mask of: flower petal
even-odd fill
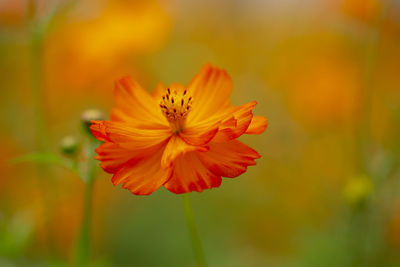
[[[111,109],[111,112],[110,117],[111,121],[126,122],[139,122],[136,120],[126,112],[122,109],[117,107],[115,107]]]
[[[160,128],[145,129],[143,128],[136,128],[131,126],[127,123],[123,122],[103,121],[92,121],[91,130],[93,135],[100,141],[116,143],[120,145],[120,147],[133,150],[137,150],[149,148],[158,144],[168,139],[171,135],[170,129],[166,127]]]
[[[237,138],[245,133],[251,122],[253,117],[252,111],[257,103],[258,102],[254,101],[234,108],[231,113],[227,118],[223,120],[221,125],[219,128],[218,132],[212,140],[212,142],[226,142]]]
[[[198,122],[206,119],[219,111],[229,105],[229,99],[232,89],[232,80],[225,70],[222,70],[207,64],[202,69],[191,81],[188,86],[188,93],[193,96],[193,105],[191,113],[190,112],[187,119],[194,122]]]
[[[218,176],[233,178],[238,176],[246,171],[248,166],[257,164],[254,160],[261,156],[254,150],[248,146],[237,140],[233,140],[226,143],[218,143],[210,142],[209,144],[210,148],[209,151],[202,153],[196,153],[201,162],[213,173]]]
[[[185,129],[183,132],[179,133],[180,137],[187,143],[191,145],[200,146],[205,145],[213,139],[216,134],[217,134],[220,123],[218,120],[217,122],[205,123],[189,126],[185,127]]]
[[[109,173],[114,173],[121,168],[123,164],[130,160],[132,157],[132,151],[127,150],[122,148],[118,145],[113,143],[103,143],[96,149],[96,153],[99,155],[94,158],[100,161],[100,165],[103,170]]]
[[[168,123],[162,114],[157,101],[148,93],[136,82],[129,77],[125,77],[118,80],[115,84],[115,89],[114,94],[116,103],[120,113],[124,113],[128,116],[137,121],[146,123],[150,122],[163,125],[168,125]]]
[[[164,169],[165,168],[171,167],[173,163],[177,157],[191,151],[203,151],[203,152],[208,150],[208,147],[200,146],[195,146],[187,144],[182,138],[176,135],[173,135],[170,139],[164,151],[161,161],[161,165]]]
[[[267,119],[265,117],[261,116],[253,116],[253,117],[250,124],[245,133],[248,134],[259,134],[263,133],[266,129],[268,125]]]
[[[139,159],[134,159],[125,163],[121,169],[113,176],[112,181],[114,185],[123,184],[123,188],[130,190],[133,194],[140,195],[149,195],[163,185],[171,176],[171,169],[163,169],[160,165],[163,149],[159,147],[153,150],[154,153],[150,156]]]
[[[221,177],[216,175],[207,169],[198,158],[194,152],[189,152],[177,158],[174,165],[172,174],[170,179],[164,185],[165,188],[172,192],[177,194],[186,193],[194,191],[202,192],[205,189],[209,189],[215,187],[219,187],[221,183]]]

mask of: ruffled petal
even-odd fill
[[[136,128],[131,126],[127,123],[122,122],[104,121],[92,121],[92,124],[90,128],[94,137],[101,141],[114,143],[119,144],[120,147],[132,150],[136,150],[145,149],[152,147],[166,140],[171,136],[171,130],[167,127],[146,129],[142,128]]]
[[[248,166],[257,164],[254,160],[261,156],[253,149],[248,146],[237,140],[233,140],[226,143],[218,143],[210,142],[209,145],[210,148],[209,151],[202,153],[196,153],[201,162],[213,173],[218,176],[233,178],[238,176],[245,172]]]
[[[132,151],[127,150],[122,148],[118,145],[113,143],[103,143],[95,150],[98,155],[94,158],[100,161],[100,165],[103,170],[109,173],[114,173],[121,168],[123,164],[130,160],[132,157]]]
[[[232,81],[227,72],[207,64],[202,69],[193,79],[188,86],[188,93],[193,96],[193,107],[191,112],[188,116],[188,120],[189,120],[195,123],[204,120],[217,113],[221,110],[229,106],[229,99],[232,89]]]
[[[216,175],[206,168],[198,158],[194,152],[190,152],[180,156],[176,159],[170,179],[164,185],[165,188],[172,192],[177,194],[186,193],[194,191],[201,192],[205,189],[209,189],[215,187],[219,187],[221,183],[221,176]]]
[[[130,118],[131,121],[138,121],[135,123],[139,124],[143,123],[147,124],[151,123],[155,124],[168,125],[168,123],[162,113],[158,105],[159,103],[147,92],[136,82],[129,77],[125,77],[118,80],[115,84],[115,89],[114,94],[118,112],[114,110],[114,111],[120,114],[123,113]],[[118,114],[113,114],[112,117],[118,117]]]
[[[154,152],[154,148],[148,149],[135,150],[131,150],[121,147],[117,144],[113,143],[103,143],[95,150],[98,155],[94,158],[100,161],[100,167],[105,171],[113,174],[117,172],[126,162],[130,161],[131,163],[134,161],[138,161],[146,157],[151,156]]]
[[[183,155],[191,151],[203,151],[203,152],[208,150],[208,147],[200,146],[195,146],[187,144],[186,142],[182,140],[182,138],[176,135],[173,135],[170,139],[164,151],[161,161],[161,165],[163,168],[167,168],[171,167],[173,163],[178,156]]]
[[[249,103],[233,108],[232,112],[223,120],[216,135],[212,140],[214,142],[226,142],[237,138],[246,132],[252,120],[253,116],[252,111],[257,103],[258,102],[254,101]]]
[[[160,147],[153,150],[154,153],[150,156],[139,159],[136,158],[132,160],[125,163],[112,178],[113,185],[123,184],[123,188],[130,190],[133,194],[138,195],[149,195],[163,185],[171,176],[171,168],[166,169],[162,168],[160,164],[163,151],[164,150]]]
[[[185,127],[185,129],[183,132],[179,133],[180,137],[188,144],[192,145],[199,146],[205,145],[212,140],[217,133],[220,125],[220,121],[216,121],[218,122],[204,123]]]
[[[259,134],[263,133],[266,129],[268,125],[268,122],[266,118],[262,116],[253,116],[253,117],[250,124],[245,133],[248,134]]]

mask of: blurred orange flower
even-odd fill
[[[198,191],[220,186],[222,177],[236,177],[245,172],[248,165],[255,165],[255,160],[261,156],[254,150],[236,139],[243,134],[260,134],[267,128],[267,119],[261,116],[253,116],[252,111],[256,105],[255,101],[236,107],[230,103],[229,98],[232,88],[232,81],[226,71],[207,65],[193,79],[187,87],[176,83],[170,84],[166,89],[161,83],[150,96],[139,84],[127,77],[121,79],[116,83],[115,96],[117,106],[112,110],[111,121],[93,121],[91,129],[94,136],[105,143],[99,146],[97,159],[101,161],[101,167],[107,172],[114,174],[112,181],[114,185],[121,184],[136,195],[148,195],[162,186],[176,194]]]
[[[361,84],[358,71],[354,63],[339,56],[326,55],[320,58],[310,58],[294,76],[294,80],[289,97],[290,103],[296,117],[298,117],[308,124],[322,126],[330,123],[336,125],[341,122],[352,122],[359,109],[359,99],[361,90],[360,85]]]
[[[383,2],[382,0],[342,0],[342,1],[341,5],[344,12],[352,17],[361,21],[367,22],[372,20],[380,13],[382,8]]]
[[[97,94],[106,83],[104,77],[112,77],[121,72],[131,68],[133,57],[153,52],[163,46],[169,34],[171,26],[171,20],[168,14],[157,1],[106,1],[106,4],[102,4],[97,1],[86,1],[90,9],[81,4],[66,18],[66,22],[58,26],[50,35],[46,49],[46,66],[48,81],[48,88],[54,88],[77,92],[95,90]]]

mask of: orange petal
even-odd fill
[[[201,192],[205,189],[209,189],[215,187],[219,187],[221,183],[221,177],[214,174],[205,167],[198,158],[194,152],[189,152],[177,158],[174,165],[172,175],[170,179],[164,185],[165,188],[172,192],[177,194],[186,193],[193,191]]]
[[[154,152],[151,156],[140,159],[135,159],[124,164],[122,168],[113,176],[112,181],[114,185],[123,184],[123,188],[130,190],[133,194],[140,195],[148,195],[155,191],[167,181],[171,176],[171,169],[163,169],[160,164],[163,150],[162,148],[157,148],[159,149],[152,151]]]
[[[191,151],[203,151],[203,152],[208,150],[208,147],[197,146],[193,146],[188,144],[184,141],[183,142],[182,138],[176,135],[173,135],[170,139],[164,151],[161,161],[161,165],[164,169],[165,168],[171,167],[173,163],[177,157]]]
[[[116,143],[123,148],[134,150],[146,149],[156,145],[168,139],[171,135],[170,129],[166,127],[164,128],[152,128],[154,129],[136,128],[131,126],[127,123],[123,122],[103,121],[92,121],[91,130],[93,135],[100,141]]]
[[[116,82],[114,94],[116,103],[121,112],[135,120],[146,123],[150,122],[163,125],[168,125],[168,123],[162,114],[157,101],[141,87],[138,83],[134,81],[129,77],[124,77]]]
[[[215,122],[205,123],[194,125],[188,125],[183,132],[179,133],[180,137],[187,143],[191,145],[200,146],[205,145],[213,139],[216,134],[217,134],[220,123],[219,121]]]
[[[205,166],[213,173],[218,176],[228,177],[231,178],[236,177],[243,173],[247,170],[247,166],[254,165],[257,163],[253,160],[261,156],[254,150],[241,142],[237,140],[233,140],[226,143],[218,143],[210,142],[209,144],[210,148],[209,151],[202,153],[196,153],[198,157]]]
[[[252,120],[250,124],[245,133],[248,134],[259,134],[263,133],[266,129],[268,125],[267,119],[265,117],[261,116],[253,116]]]
[[[229,105],[229,99],[232,89],[232,80],[225,70],[222,70],[207,64],[202,69],[191,81],[188,86],[188,93],[193,96],[193,105],[191,113],[189,113],[188,119],[194,122],[198,122],[206,119],[219,111]]]
[[[120,147],[116,144],[112,143],[103,143],[96,149],[96,153],[99,155],[94,158],[100,161],[100,165],[104,171],[110,173],[114,173],[121,168],[121,166],[132,158],[132,151],[127,150]]]
[[[106,131],[106,127],[104,121],[91,121],[92,125],[91,124],[90,129],[93,135],[97,140],[105,142],[112,142],[108,137],[108,135]]]
[[[110,117],[111,121],[128,122],[137,122],[137,120],[136,120],[126,112],[122,109],[117,107],[115,107],[111,109],[111,113]]]
[[[252,111],[257,103],[258,102],[254,101],[234,108],[231,114],[224,120],[219,128],[218,132],[212,140],[214,142],[226,142],[237,138],[245,133],[251,122],[253,117]]]
[[[129,161],[131,162],[138,161],[153,154],[155,149],[157,149],[157,146],[150,149],[135,150],[131,150],[121,147],[117,144],[113,143],[103,143],[95,150],[98,155],[94,158],[100,161],[100,165],[103,170],[109,173],[116,173],[125,163]]]

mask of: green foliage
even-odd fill
[[[79,175],[79,169],[75,161],[74,160],[66,159],[55,154],[50,152],[30,152],[32,153],[25,154],[14,158],[9,161],[12,164],[29,163],[33,163],[50,165],[62,167],[67,169],[70,170],[78,175]]]
[[[47,152],[48,153],[42,152],[32,152],[27,154],[19,156],[10,160],[10,163],[16,164],[21,163],[25,163],[30,162],[34,163],[47,164],[63,166],[63,162],[62,158],[57,155],[53,153]]]

